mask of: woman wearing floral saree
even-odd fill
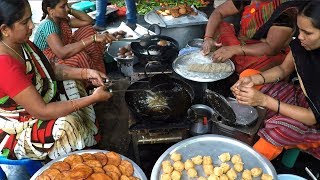
[[[95,70],[69,67],[61,64],[51,64],[37,47],[28,40],[34,27],[31,17],[31,13],[30,6],[27,0],[0,0],[0,109],[0,150],[2,155],[12,159],[30,158],[35,159],[44,159],[48,156],[52,159],[78,149],[97,144],[94,135],[98,133],[95,124],[95,115],[91,104],[109,99],[112,95],[104,90],[103,79],[106,75]],[[71,79],[80,80],[90,79],[93,84],[100,87],[90,96],[86,96],[86,92],[80,82]]]
[[[297,7],[302,1],[278,0],[227,0],[226,2],[216,8],[210,16],[206,29],[203,48],[203,54],[205,55],[209,54],[210,50],[216,46],[220,48],[213,52],[212,59],[216,62],[223,62],[230,58],[235,64],[236,72],[239,73],[248,68],[259,70],[265,70],[277,65],[281,64],[289,50],[288,45],[292,37]],[[223,21],[224,18],[238,13],[242,13],[240,25],[240,30],[237,36],[233,25]]]

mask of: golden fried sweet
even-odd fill
[[[242,175],[242,179],[245,180],[252,180],[252,175],[250,170],[247,169],[243,171]]]
[[[192,168],[191,168],[187,170],[187,174],[189,178],[196,178],[198,175],[196,169]]]
[[[192,162],[197,165],[203,164],[202,163],[203,159],[202,156],[198,155],[198,156],[191,158]]]
[[[67,176],[65,176],[65,175],[61,173],[57,175],[54,179],[55,180],[71,180],[71,178]]]
[[[233,180],[237,178],[237,174],[235,170],[232,168],[226,173],[226,174],[229,180]]]
[[[221,162],[225,162],[230,161],[231,157],[230,158],[230,153],[226,152],[227,153],[223,153],[217,157],[219,158]]]
[[[117,153],[110,151],[111,152],[107,152],[106,155],[108,159],[108,160],[107,164],[116,165],[114,166],[119,166],[121,162],[121,156]]]
[[[70,173],[70,177],[73,179],[83,179],[87,178],[93,173],[93,169],[90,167],[82,163],[80,163],[76,165],[71,169]]]
[[[174,180],[180,180],[182,175],[179,171],[175,171],[175,169],[171,174],[171,179]]]
[[[161,176],[160,180],[171,180],[171,178],[170,174],[161,174]]]
[[[50,168],[54,168],[59,170],[61,172],[70,170],[71,168],[69,163],[63,161],[59,161],[54,163],[50,166]]]
[[[221,176],[223,173],[223,171],[222,167],[214,167],[214,175],[219,176]]]
[[[186,170],[193,168],[194,168],[194,163],[189,159],[184,163],[185,169]]]
[[[219,180],[219,176],[217,176],[213,174],[211,174],[208,178],[208,180]]]
[[[121,176],[121,172],[117,166],[110,164],[108,164],[104,166],[103,169],[107,172],[115,172],[116,173],[120,176]]]
[[[119,166],[118,166],[122,174],[127,176],[129,177],[133,175],[134,171],[133,165],[128,161],[126,160],[122,160]]]
[[[101,165],[103,166],[107,164],[108,160],[107,156],[102,152],[97,152],[99,153],[95,153],[93,154],[98,161],[100,161]]]
[[[181,172],[184,170],[184,163],[180,162],[182,161],[177,161],[175,162],[174,162],[173,166],[174,170]]]
[[[239,172],[243,171],[243,163],[242,162],[240,163],[235,163],[234,166],[235,171]]]
[[[223,173],[225,173],[230,169],[230,165],[226,163],[221,163],[220,167],[223,169]]]
[[[132,176],[128,178],[131,180],[141,180],[139,178]]]
[[[170,160],[166,160],[162,162],[162,167],[165,166],[171,165],[171,164]]]
[[[102,168],[103,167],[100,161],[96,160],[88,160],[84,162],[83,163],[92,168],[94,167],[98,167]]]
[[[71,167],[76,164],[84,162],[83,161],[83,160],[82,156],[81,156],[77,154],[74,154],[70,155],[63,160],[63,161],[68,163],[72,166]]]
[[[85,154],[81,154],[81,155],[83,159],[83,161],[96,160],[96,157],[91,153],[83,153]]]
[[[208,165],[212,164],[212,160],[211,156],[203,156],[203,165]]]
[[[228,176],[225,174],[224,174],[220,176],[219,179],[220,180],[228,180]]]
[[[51,179],[53,179],[60,174],[62,173],[58,170],[54,168],[50,168],[46,170],[40,175],[46,176],[45,175],[49,177]]]
[[[87,179],[88,180],[112,180],[112,178],[106,174],[102,173],[94,173],[90,175]]]
[[[128,176],[124,175],[121,175],[120,180],[130,180]]]
[[[242,159],[240,155],[238,154],[234,155],[233,155],[231,159],[231,162],[234,164],[238,163],[242,163]]]
[[[41,175],[36,178],[36,180],[50,180],[50,177],[46,175],[41,174]]]
[[[261,179],[262,180],[273,180],[273,177],[271,175],[267,174],[262,174]]]
[[[92,168],[95,174],[96,173],[105,173],[105,172],[102,167],[92,167]]]
[[[119,180],[120,179],[120,175],[119,174],[115,172],[110,171],[105,173],[110,176],[113,180]]]
[[[257,167],[251,169],[251,173],[253,177],[257,177],[261,175],[262,173],[262,169]]]
[[[208,176],[212,174],[214,174],[214,168],[212,164],[208,165],[203,165],[203,169],[204,173]]]
[[[207,180],[207,178],[200,176],[202,177],[197,178],[197,180]]]
[[[170,157],[172,161],[173,160],[174,162],[178,161],[181,161],[182,157],[182,155],[176,152],[175,152],[173,153],[172,153]]]
[[[165,173],[170,174],[174,169],[172,165],[170,164],[171,165],[166,165],[162,167],[163,173]]]

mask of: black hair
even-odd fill
[[[302,15],[307,17],[310,18],[312,23],[315,28],[320,29],[320,4],[319,0],[312,0],[309,2],[304,6],[299,9],[299,15]]]
[[[45,19],[48,14],[47,8],[49,7],[51,8],[55,8],[56,6],[60,1],[61,0],[43,0],[42,3],[42,7],[43,15],[41,19],[41,20]]]
[[[12,27],[13,24],[22,18],[25,12],[25,7],[30,4],[29,3],[27,0],[0,0],[0,25],[4,24],[8,26],[8,27]],[[2,34],[0,32],[0,38],[2,38]]]

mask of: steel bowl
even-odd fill
[[[137,60],[135,59],[137,59],[134,55],[133,58],[119,58],[117,54],[119,52],[119,48],[126,46],[131,44],[131,42],[123,41],[113,41],[107,49],[107,53],[116,61],[120,63],[125,64],[131,63],[135,64]]]
[[[189,41],[188,42],[186,47],[191,47],[202,48],[202,47],[204,40],[200,38],[197,38],[193,39]]]

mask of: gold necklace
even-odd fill
[[[2,40],[0,41],[8,48],[12,51],[19,57],[21,58],[21,60],[25,61],[25,59],[16,51],[8,45]]]

